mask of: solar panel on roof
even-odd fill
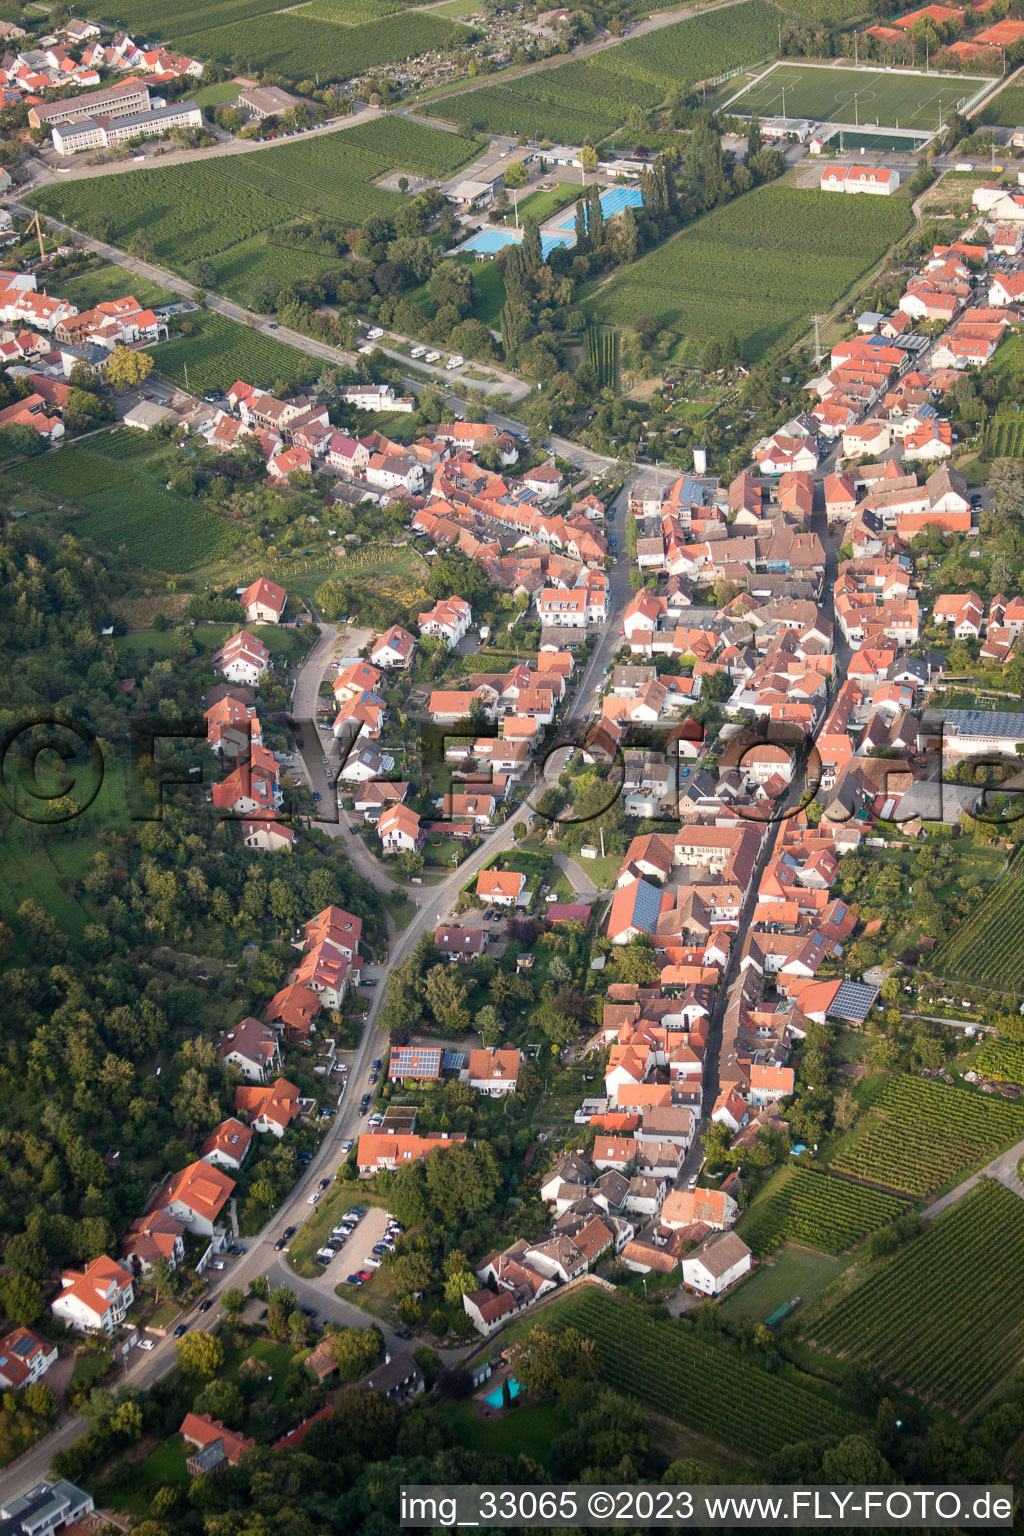
[[[879,987],[850,981],[843,981],[828,1011],[831,1016],[863,1023],[879,994]]]
[[[646,881],[637,881],[634,899],[633,916],[633,925],[642,929],[649,934],[654,935],[661,908],[661,890]]]
[[[962,736],[995,736],[1016,739],[1024,738],[1024,712],[967,710],[948,711],[945,718],[946,724]]]
[[[465,1053],[457,1050],[448,1050],[443,1053],[441,1065],[443,1071],[459,1072],[467,1065],[468,1058]]]
[[[390,1068],[391,1074],[403,1076],[438,1075],[441,1068],[442,1052],[440,1048],[421,1048],[405,1046],[392,1051]]]

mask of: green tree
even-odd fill
[[[116,346],[104,368],[106,378],[116,392],[140,385],[148,378],[154,367],[153,359],[148,353],[136,351],[124,346]]]
[[[213,1377],[224,1365],[224,1349],[219,1338],[202,1330],[197,1330],[183,1336],[176,1344],[178,1364],[185,1375],[206,1379]]]
[[[342,1381],[354,1381],[362,1378],[380,1361],[383,1348],[383,1341],[379,1329],[373,1328],[350,1327],[330,1335],[331,1348]]]

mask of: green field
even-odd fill
[[[961,1174],[1024,1137],[1024,1105],[909,1076],[888,1077],[865,1118],[841,1145],[831,1164],[835,1170],[913,1197],[922,1197],[954,1181]]]
[[[1021,990],[1024,984],[1024,865],[1019,859],[968,918],[935,953],[932,963],[935,973],[1011,991]]]
[[[333,25],[302,10],[268,13],[209,29],[175,34],[173,44],[186,52],[227,65],[242,73],[269,70],[293,82],[317,79],[322,83],[342,80],[430,52],[445,52],[468,41],[471,33],[458,22],[417,11],[382,16],[349,25]]]
[[[641,1307],[587,1287],[565,1302],[547,1310],[538,1321],[547,1327],[575,1327],[597,1344],[600,1377],[621,1392],[640,1399],[655,1412],[676,1420],[721,1444],[760,1461],[793,1441],[848,1433],[854,1427],[849,1417],[829,1398],[795,1374],[772,1374],[716,1337],[676,1320],[658,1320]]]
[[[1018,127],[1024,120],[1024,85],[1014,83],[1008,85],[986,103],[981,109],[979,115],[981,124],[988,126]]]
[[[73,303],[81,311],[91,308],[99,302],[122,297],[130,293],[141,303],[153,307],[178,301],[182,296],[135,274],[130,274],[120,267],[109,264],[63,282],[48,284],[48,291]]]
[[[741,1235],[756,1254],[764,1255],[786,1240],[804,1245],[835,1255],[856,1245],[873,1230],[893,1220],[907,1205],[899,1198],[811,1168],[788,1167],[772,1180],[765,1193],[757,1198],[742,1220]]]
[[[47,496],[76,535],[109,550],[123,546],[133,563],[175,574],[187,571],[229,554],[241,536],[224,517],[170,492],[134,458],[112,458],[89,447],[68,446],[55,453],[21,463],[9,473],[21,483],[33,487]],[[72,508],[84,514],[73,518],[64,515]]]
[[[804,1325],[804,1336],[818,1347],[845,1358],[867,1361],[893,1382],[928,1403],[963,1417],[972,1412],[1003,1378],[1017,1369],[1024,1354],[1024,1202],[1000,1185],[984,1181],[939,1218],[925,1224],[924,1231],[890,1259],[870,1266],[861,1283],[853,1286],[839,1299],[824,1302],[820,1315]]]
[[[870,67],[852,68],[786,63],[775,64],[763,77],[724,104],[725,111],[739,115],[777,116],[783,114],[783,91],[786,117],[826,122],[936,130],[942,121],[983,84],[981,77],[942,75],[900,75]]]
[[[986,424],[984,436],[984,451],[987,458],[991,459],[1005,457],[1019,460],[1024,459],[1024,414],[1019,411],[1011,412],[999,412]]]
[[[495,84],[437,102],[432,110],[457,122],[493,132],[511,132],[531,138],[578,144],[586,137],[603,138],[627,121],[633,106],[646,111],[660,105],[674,88],[699,82],[747,61],[763,58],[777,49],[777,12],[761,0],[748,0],[742,5],[674,24],[625,42],[592,58],[533,73],[507,85]]]
[[[684,337],[724,339],[735,334],[745,361],[754,362],[773,347],[795,338],[813,312],[827,313],[845,293],[910,226],[911,212],[907,199],[846,198],[772,185],[751,193],[711,212],[599,288],[588,306],[593,319],[626,327],[644,316]]]
[[[43,212],[123,246],[142,236],[152,242],[158,260],[185,275],[192,261],[209,258],[217,272],[215,287],[245,302],[257,275],[279,284],[300,276],[314,278],[334,261],[300,247],[275,243],[274,234],[299,219],[319,216],[353,229],[374,213],[387,215],[400,207],[402,196],[372,184],[386,172],[395,170],[446,178],[477,153],[478,140],[390,117],[338,132],[230,158],[127,173],[123,177],[89,179],[39,190],[32,200]]]
[[[324,364],[284,343],[243,326],[215,312],[203,311],[189,318],[198,327],[198,334],[172,336],[170,340],[150,349],[157,369],[165,377],[185,386],[185,366],[188,370],[187,388],[198,393],[223,392],[238,378],[268,390],[278,378],[285,379],[293,389],[315,380]]]

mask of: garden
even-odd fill
[[[1021,887],[1024,865],[1018,860],[963,923],[936,952],[932,964],[935,973],[980,983],[1002,990],[1017,992],[1024,986],[1024,894]]]
[[[819,1315],[804,1325],[805,1340],[843,1359],[863,1360],[923,1401],[963,1417],[973,1411],[1019,1362],[1024,1344],[1024,1202],[1000,1185],[984,1181],[891,1257],[871,1265],[861,1280],[835,1299],[825,1298]]]

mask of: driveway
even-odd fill
[[[1024,1156],[1024,1140],[998,1155],[998,1156],[936,1201],[921,1213],[924,1219],[931,1219],[942,1213],[978,1184],[982,1178],[994,1179],[1020,1198],[1024,1200],[1024,1185],[1017,1171],[1019,1163]]]

